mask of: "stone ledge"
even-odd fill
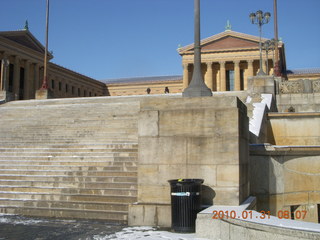
[[[149,226],[170,227],[171,225],[171,206],[170,204],[148,203],[135,203],[137,204],[133,204],[129,205],[128,224],[130,226],[145,226],[145,225]]]
[[[291,113],[287,112],[283,112],[281,113],[269,113],[267,114],[269,119],[272,118],[295,118],[312,117],[320,117],[320,113],[318,112],[302,112],[298,113],[294,112]]]
[[[275,239],[286,240],[313,239],[319,239],[320,233],[319,225],[315,223],[310,223],[286,219],[282,219],[272,216],[264,215],[260,212],[253,210],[251,210],[255,202],[255,197],[249,197],[241,206],[213,206],[201,212],[197,215],[196,226],[196,233],[197,237],[201,237],[209,239],[236,239],[240,240],[253,239]],[[225,215],[219,219],[212,219],[213,215],[212,211],[222,211]],[[230,216],[230,211],[234,211],[236,215],[233,219]],[[244,212],[248,213],[246,219],[242,217]],[[227,218],[227,210],[230,218]]]
[[[251,144],[250,147],[249,152],[250,150],[250,155],[264,155],[268,156],[275,155],[287,155],[285,156],[291,155],[295,156],[299,155],[306,156],[315,156],[320,155],[320,144],[319,146],[313,145],[315,146],[309,145],[297,145],[285,146],[266,144]]]

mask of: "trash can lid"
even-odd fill
[[[202,184],[204,181],[204,179],[171,179],[173,180],[169,180],[167,181],[171,184],[174,183],[172,184],[177,183],[186,183],[188,184],[193,183]]]

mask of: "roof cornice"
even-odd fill
[[[39,52],[45,52],[45,48],[37,39],[28,29],[22,29],[24,30],[8,31],[0,31],[0,36],[8,39],[9,40],[25,47],[27,47],[22,44],[11,39],[10,38],[10,37],[19,36],[23,36],[30,40],[39,50]],[[52,54],[48,52],[49,58],[52,59],[53,57],[53,55]],[[33,50],[35,50],[34,48]]]
[[[261,39],[257,36],[247,34],[234,31],[230,30],[226,30],[228,31],[225,31],[207,38],[206,38],[200,41],[202,46],[208,44],[208,43],[216,41],[216,40],[224,38],[228,36],[239,38],[255,42],[259,42],[260,40]],[[193,43],[186,46],[179,48],[178,51],[180,55],[185,54],[194,48],[194,43]],[[263,41],[269,40],[266,38],[262,38],[262,42]]]

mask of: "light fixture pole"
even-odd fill
[[[255,13],[251,13],[249,16],[252,23],[253,24],[257,24],[259,28],[260,41],[259,42],[260,60],[260,67],[259,71],[257,75],[266,75],[266,73],[264,73],[262,66],[262,25],[266,24],[268,23],[271,16],[272,15],[268,12],[264,13],[260,10],[259,10]]]
[[[263,43],[263,47],[266,52],[266,74],[269,75],[269,71],[268,56],[269,50],[274,49],[274,42],[275,42],[273,38],[272,40],[268,40]],[[274,59],[273,57],[273,61],[274,63]],[[275,67],[275,64],[274,65]]]
[[[189,86],[183,91],[182,96],[185,97],[193,97],[208,96],[212,96],[212,91],[208,88],[204,82],[201,71],[201,55],[200,34],[200,0],[194,0],[194,66],[192,79]]]
[[[47,76],[48,68],[48,38],[49,20],[49,0],[47,0],[46,3],[46,30],[45,47],[44,64],[44,71],[43,82],[40,90],[47,90],[48,88]]]
[[[280,75],[281,77],[281,71],[279,63],[279,55],[278,38],[278,26],[277,9],[277,0],[274,0],[274,32],[275,48],[274,50],[275,52],[274,72],[274,75],[279,77]]]

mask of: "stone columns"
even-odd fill
[[[205,76],[205,82],[209,89],[210,88],[212,91],[213,89],[213,75],[212,66],[212,62],[208,62],[206,63],[207,65],[207,70]]]
[[[29,99],[34,99],[35,95],[35,89],[36,91],[35,84],[36,84],[35,81],[35,63],[29,63],[30,71],[31,69],[32,74],[29,74]]]
[[[0,91],[4,90],[3,89],[3,80],[4,76],[3,78],[4,74],[4,67],[5,69],[3,62],[2,58],[1,60],[0,58],[0,74],[1,72],[0,79]]]
[[[13,91],[15,95],[15,99],[18,100],[20,99],[20,58],[17,56],[15,56],[14,66],[13,81]]]
[[[0,99],[6,101],[12,101],[13,99],[12,93],[8,91],[12,89],[9,88],[9,77],[10,71],[9,73],[10,64],[9,60],[6,54],[4,52],[2,55],[2,60],[0,61],[1,65],[1,69],[0,94]]]
[[[40,88],[40,80],[39,75],[40,77],[39,67],[40,67],[38,63],[35,63],[34,66],[34,89],[37,90]]]
[[[248,60],[248,76],[254,76],[253,67],[253,60]]]
[[[185,63],[183,65],[183,89],[187,88],[189,84],[189,73],[188,68],[189,64]]]
[[[238,60],[236,61],[234,61],[234,66],[235,82],[235,89],[233,90],[238,91],[242,90],[241,89],[240,76],[240,68],[239,64],[241,62]]]
[[[3,58],[1,60],[1,72],[0,91],[7,91],[8,85],[7,87],[8,83],[8,75],[9,61],[5,55],[3,55]]]
[[[220,64],[220,77],[221,91],[226,91],[226,74],[225,61],[221,61],[219,62]]]
[[[248,73],[245,75],[247,76],[244,80],[244,89],[247,90],[248,88],[248,77],[250,77],[254,76],[253,64],[253,60],[249,60],[247,61],[248,63]]]
[[[267,59],[264,61],[265,65],[264,63],[265,72],[268,76],[269,74],[269,70],[268,59]]]
[[[29,94],[30,90],[30,81],[29,77],[30,73],[30,65],[29,60],[25,60],[24,77],[24,99],[28,99],[30,98]]]

